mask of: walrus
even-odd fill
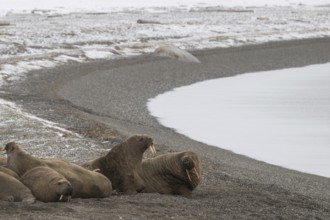
[[[11,202],[17,202],[21,201],[27,203],[34,203],[36,199],[35,198],[32,193],[31,190],[18,180],[15,178],[5,173],[1,172],[0,173],[0,200]]]
[[[197,186],[200,182],[201,178],[201,173],[200,160],[196,153],[189,151],[185,151],[183,152],[173,153],[169,153],[152,158],[142,160],[142,169],[140,169],[138,173],[142,180],[144,184],[145,189],[142,191],[148,193],[153,192],[157,192],[161,194],[172,194],[186,196],[190,196],[192,192]]]
[[[106,177],[100,173],[94,171],[90,171],[78,165],[61,160],[55,159],[43,159],[43,162],[49,167],[61,174],[72,184],[73,188],[72,198],[102,198],[109,197],[112,192],[112,184],[110,180]]]
[[[36,158],[28,154],[27,152],[14,142],[9,142],[11,143],[6,144],[5,149],[7,156],[7,162],[6,166],[10,169],[17,173],[19,177],[23,176],[27,171],[36,167],[42,166],[46,166],[43,162]]]
[[[0,172],[6,173],[7,174],[17,179],[19,179],[19,176],[12,170],[6,167],[7,162],[7,158],[3,157],[0,157]],[[4,148],[0,147],[0,152],[5,150],[4,149]]]
[[[65,201],[69,201],[73,191],[71,184],[65,177],[49,167],[44,166],[42,167],[36,167],[26,172],[20,179],[21,182],[30,189],[32,193],[36,198],[38,200],[44,202],[52,202]]]
[[[0,166],[2,166],[6,165],[7,161],[7,158],[3,157],[0,157]],[[3,150],[1,149],[0,149],[1,152]]]
[[[17,173],[21,177],[27,172],[32,169],[36,167],[48,167],[54,170],[65,177],[71,184],[73,189],[72,198],[100,198],[109,197],[112,191],[111,183],[106,177],[99,173],[87,170],[75,164],[67,162],[62,160],[54,159],[42,159],[34,157],[30,155],[18,145],[14,142],[9,142],[11,143],[6,144],[5,149],[7,153],[7,167],[11,169]]]
[[[138,174],[138,170],[141,169],[141,163],[143,154],[149,147],[154,154],[156,154],[152,138],[144,135],[134,135],[122,143],[115,146],[104,156],[101,157],[83,164],[83,167],[90,170],[97,170],[104,175],[112,182],[113,188],[119,192],[130,193],[135,193],[144,190],[143,182]]]
[[[19,179],[19,176],[16,174],[18,173],[16,173],[12,170],[6,167],[2,166],[0,166],[0,172],[6,173],[7,174],[17,179]]]

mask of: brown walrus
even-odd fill
[[[65,177],[71,184],[73,188],[72,198],[100,198],[109,197],[112,191],[111,183],[106,177],[99,173],[90,171],[83,168],[77,165],[65,161],[54,159],[42,159],[31,156],[18,145],[13,142],[6,144],[5,149],[7,153],[7,167],[11,169],[17,173],[21,177],[28,171],[36,167],[49,167],[53,169]]]
[[[78,165],[61,160],[55,159],[43,159],[43,162],[49,167],[55,170],[62,175],[72,184],[73,188],[72,198],[78,198],[76,197],[85,198],[100,198],[109,197],[112,192],[112,184],[108,178],[98,172],[92,171],[87,170],[82,167]]]
[[[0,172],[6,173],[7,174],[17,179],[19,179],[19,176],[12,170],[3,166],[0,166]]]
[[[138,171],[141,167],[142,156],[146,149],[150,148],[153,153],[155,153],[155,149],[153,143],[153,139],[147,136],[143,135],[134,135],[122,143],[115,146],[109,151],[106,155],[94,160],[88,162],[83,165],[86,169],[93,170],[97,170],[108,178],[109,178],[112,183],[114,189],[120,192],[131,193],[142,191],[144,188],[143,183],[138,175]]]
[[[45,167],[36,167],[26,172],[20,179],[21,182],[31,190],[33,195],[35,196],[37,200],[44,202],[49,202],[68,201],[72,195],[73,189],[70,182],[62,175],[52,169],[48,167],[44,166]]]
[[[35,198],[32,193],[30,189],[25,186],[25,185],[15,178],[5,173],[1,172],[0,173],[0,200],[12,202],[16,202],[20,201],[28,203],[34,203],[36,199]]]
[[[0,157],[0,166],[2,166],[6,165],[7,161],[7,158],[3,157]],[[2,151],[1,147],[0,150],[1,151]]]
[[[188,151],[184,151],[186,152],[170,153],[166,154],[155,157],[156,158],[144,159],[142,162],[142,172],[139,172],[139,176],[142,178],[145,188],[143,192],[157,192],[163,194],[173,194],[186,196],[190,196],[192,192],[197,186],[200,182],[201,178],[201,173],[200,160],[198,156],[194,152]]]

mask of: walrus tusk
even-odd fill
[[[190,175],[188,170],[186,168],[186,172],[190,182],[192,182]]]
[[[101,172],[101,169],[97,169],[99,168],[95,169],[94,168],[93,172]]]
[[[193,168],[195,173],[195,174],[199,180],[200,177],[195,167]]]
[[[60,202],[63,198],[65,196],[62,194],[59,199]],[[71,198],[71,196],[68,196],[67,198],[67,202],[69,202]]]
[[[156,150],[154,144],[153,144],[149,146],[151,153],[152,151],[153,156],[157,155],[156,154]]]

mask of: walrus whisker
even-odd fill
[[[186,168],[186,172],[190,182],[192,182],[190,175],[188,170]]]
[[[97,169],[99,168],[95,169],[94,168],[93,172],[101,172],[101,169]]]

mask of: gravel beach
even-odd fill
[[[199,154],[202,162],[202,182],[193,193],[191,198],[157,194],[115,195],[106,199],[75,199],[68,203],[47,204],[38,202],[31,205],[0,202],[1,217],[5,219],[52,219],[56,218],[69,219],[198,219],[330,219],[330,179],[286,169],[259,161],[218,148],[194,141],[160,125],[155,118],[149,115],[146,105],[149,99],[174,88],[204,80],[231,76],[251,72],[303,66],[313,64],[330,62],[330,39],[326,38],[272,43],[232,48],[196,51],[192,53],[202,62],[198,64],[186,63],[171,59],[147,55],[117,60],[97,61],[80,64],[74,63],[50,69],[30,72],[25,81],[4,88],[4,92],[0,93],[0,98],[19,103],[28,112],[41,118],[58,123],[72,132],[57,139],[49,138],[45,144],[50,146],[46,149],[34,147],[32,141],[25,149],[37,156],[60,157],[80,164],[101,155],[113,146],[133,134],[139,133],[150,135],[154,140],[158,154],[175,151],[191,150]],[[66,142],[68,146],[62,147],[61,141]],[[24,140],[24,134],[20,134],[19,140]],[[2,142],[9,141],[9,138],[2,138]],[[10,140],[14,139],[16,135],[11,135]],[[69,151],[70,146],[76,151]]]

